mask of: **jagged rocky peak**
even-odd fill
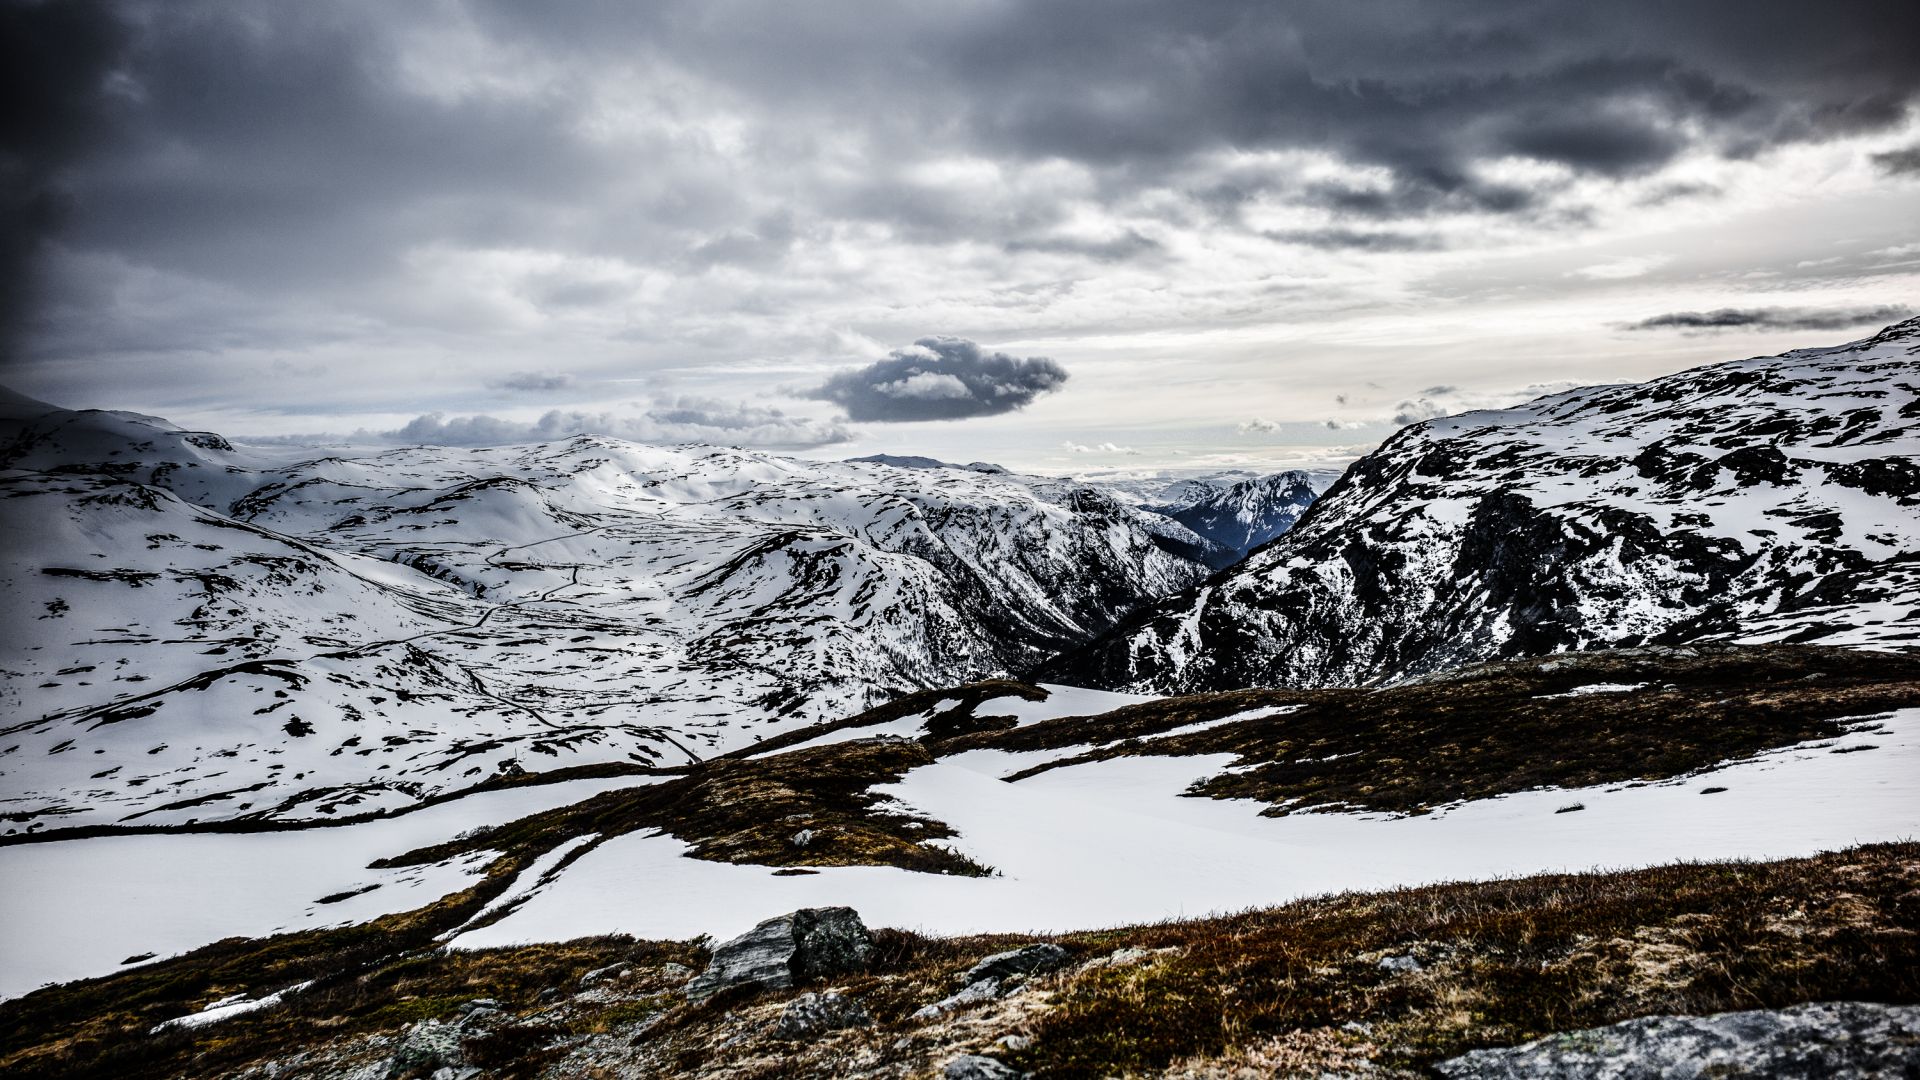
[[[1308,472],[1288,471],[1242,480],[1222,488],[1181,493],[1191,499],[1154,508],[1233,554],[1230,562],[1289,530],[1318,496],[1319,491]]]
[[[682,762],[921,689],[1025,667],[1109,628],[1138,604],[1193,584],[1207,568],[1170,550],[1160,518],[1095,496],[1056,499],[1000,474],[799,460],[732,448],[647,446],[599,436],[494,448],[391,447],[315,457],[287,448],[257,450],[132,414],[73,412],[11,398],[0,425],[9,513],[0,524],[0,584],[21,616],[0,648],[0,710],[11,719],[0,763],[9,827],[351,814],[403,805],[525,769]]]
[[[1408,677],[1480,660],[1605,646],[1716,640],[1898,645],[1920,643],[1920,319],[1846,345],[1719,363],[1640,383],[1577,389],[1506,410],[1473,412],[1408,426],[1354,466],[1286,533],[1219,578],[1147,608],[1121,629],[1043,669],[1048,678],[1110,688],[1193,691],[1261,685],[1321,686]]]

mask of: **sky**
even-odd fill
[[[242,438],[485,445],[598,431],[648,441],[727,443],[823,457],[915,453],[1045,472],[1339,466],[1407,422],[1585,384],[1638,380],[1706,362],[1850,341],[1915,312],[1920,286],[1920,6],[1906,0],[1519,3],[1466,0],[906,2],[264,2],[0,0],[0,384],[64,406],[132,409]]]

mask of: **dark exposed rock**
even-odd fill
[[[584,989],[611,978],[617,977],[628,969],[629,965],[623,962],[595,969],[582,975],[579,981],[580,987]]]
[[[1920,1075],[1920,1007],[1839,1002],[1808,1004],[1780,1010],[1758,1010],[1699,1017],[1645,1017],[1606,1027],[1557,1034],[1512,1048],[1478,1050],[1436,1065],[1437,1071],[1454,1080],[1551,1080],[1579,1078],[1642,1080],[1740,1076],[1831,1080]]]
[[[852,907],[806,908],[762,922],[748,932],[715,948],[710,966],[685,986],[686,997],[695,1002],[728,987],[747,985],[768,989],[785,989],[807,980],[862,970],[867,964],[873,949],[872,936]]]
[[[1025,976],[1053,970],[1065,965],[1069,958],[1067,951],[1059,945],[1048,943],[1037,943],[986,957],[967,971],[964,977],[967,983],[971,984],[987,978],[1005,979],[1015,975]]]
[[[946,1080],[1015,1080],[1026,1075],[993,1058],[980,1055],[962,1055],[951,1059],[946,1065],[942,1075]]]
[[[782,1038],[797,1039],[845,1028],[870,1026],[873,1022],[872,1017],[860,1002],[834,991],[804,994],[785,1005],[775,1027],[775,1033]]]

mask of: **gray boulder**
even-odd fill
[[[775,1025],[775,1034],[781,1038],[796,1039],[810,1037],[832,1030],[870,1026],[873,1022],[871,1015],[859,1002],[834,991],[803,994],[786,1005]]]
[[[1049,943],[1039,943],[995,954],[981,960],[966,972],[964,981],[971,984],[990,978],[1005,980],[1015,975],[1026,976],[1058,969],[1067,963],[1070,955],[1061,946]]]
[[[1436,1065],[1437,1072],[1454,1080],[1508,1080],[1575,1077],[1602,1080],[1668,1080],[1707,1077],[1757,1077],[1816,1080],[1920,1075],[1920,1007],[1839,1002],[1808,1004],[1785,1009],[1736,1012],[1700,1017],[1650,1016],[1600,1028],[1557,1034],[1511,1048],[1478,1050]]]
[[[872,936],[852,907],[806,908],[762,922],[747,933],[716,947],[708,968],[686,984],[685,994],[695,1002],[731,986],[749,985],[767,989],[785,989],[811,979],[863,970],[868,964],[873,948]]]
[[[464,1033],[460,1027],[435,1020],[422,1020],[408,1029],[388,1066],[387,1075],[393,1078],[433,1075],[444,1070],[471,1075],[471,1071],[461,1044]]]
[[[931,1020],[968,1006],[1000,997],[1003,989],[1000,978],[988,977],[972,983],[956,993],[935,1003],[922,1007],[910,1016],[915,1020]]]
[[[979,1055],[961,1055],[950,1060],[944,1068],[943,1077],[947,1080],[1018,1080],[1026,1075],[993,1058]]]

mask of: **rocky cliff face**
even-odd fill
[[[1205,568],[1167,551],[1158,518],[1091,492],[1048,498],[996,474],[810,462],[712,446],[651,447],[590,435],[548,444],[480,449],[403,448],[319,458],[291,450],[255,450],[135,414],[68,411],[12,396],[0,402],[0,581],[11,624],[0,650],[0,811],[30,825],[352,813],[404,804],[515,771],[612,762],[672,763],[878,703],[901,692],[1030,665],[1110,627],[1139,603],[1198,581]]]
[[[1173,692],[1265,685],[1323,686],[1409,677],[1467,662],[1604,646],[1712,640],[1904,644],[1920,643],[1920,319],[1847,345],[1716,364],[1637,384],[1582,388],[1509,410],[1468,413],[1409,426],[1352,467],[1285,535],[1193,590],[1157,603],[1108,636],[1041,669],[1050,678],[1092,686]]]

